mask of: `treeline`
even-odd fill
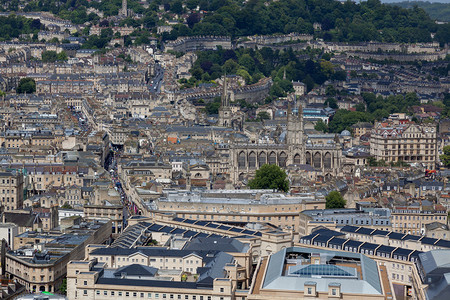
[[[447,42],[444,32],[449,30],[442,25],[436,25],[422,8],[407,9],[383,4],[378,0],[369,0],[358,4],[351,1],[342,4],[338,1],[330,0],[290,0],[269,2],[261,0],[251,0],[240,6],[236,1],[228,0],[213,8],[215,11],[206,15],[201,21],[183,29],[183,34],[196,34],[200,33],[212,35],[228,35],[232,37],[250,35],[264,35],[268,34],[297,32],[304,33],[314,33],[313,25],[316,23],[321,25],[321,31],[315,34],[327,41],[345,41],[350,42],[374,40],[388,42],[428,42],[432,40],[430,33],[438,32],[437,37],[441,42]],[[162,37],[173,39],[180,32],[175,32]],[[210,6],[203,8],[209,10]]]
[[[338,41],[353,42],[366,41],[401,42],[428,42],[432,41],[431,33],[435,33],[435,39],[442,43],[448,42],[450,38],[450,25],[438,25],[430,18],[424,10],[416,6],[411,9],[405,9],[398,6],[383,4],[378,0],[370,0],[357,3],[349,0],[343,4],[339,1],[331,0],[287,0],[279,1],[251,0],[243,2],[236,0],[153,0],[146,9],[136,0],[128,0],[128,7],[135,12],[143,15],[143,19],[137,20],[128,19],[128,24],[137,27],[142,24],[145,28],[155,32],[155,26],[162,24],[175,14],[179,15],[191,9],[199,8],[205,14],[191,13],[184,24],[176,25],[174,31],[162,34],[163,40],[173,40],[179,36],[194,35],[224,35],[235,37],[251,35],[284,34],[295,32],[312,34],[327,41]],[[25,11],[50,11],[75,23],[83,23],[89,21],[96,23],[98,19],[97,15],[93,13],[87,14],[87,8],[92,7],[102,11],[105,16],[117,15],[121,6],[121,0],[100,1],[75,0],[67,1],[45,0],[29,1],[25,7]],[[156,13],[162,4],[165,11],[160,21]],[[314,30],[313,24],[320,24],[320,30]]]
[[[321,123],[315,128],[318,130],[335,133],[339,133],[346,129],[349,131],[351,126],[359,122],[373,122],[376,120],[381,120],[388,117],[391,113],[411,113],[411,107],[415,105],[420,105],[420,101],[416,94],[417,93],[410,93],[403,95],[392,95],[387,97],[377,96],[372,93],[361,93],[365,103],[356,106],[356,111],[352,111],[341,109],[337,110],[336,114],[332,118],[328,126]]]
[[[14,38],[19,38],[21,34],[37,34],[40,29],[44,28],[38,19],[28,19],[21,16],[12,15],[6,16],[0,16],[0,41],[10,40]]]
[[[246,49],[242,48],[235,50],[225,50],[220,48],[215,51],[202,51],[198,53],[198,57],[191,70],[192,78],[188,80],[184,80],[185,87],[190,87],[201,82],[209,82],[218,78],[225,74],[235,74],[243,77],[248,85],[258,82],[262,77],[271,77],[274,83],[270,91],[270,97],[266,100],[269,102],[275,98],[286,96],[286,93],[293,91],[292,81],[300,81],[305,83],[309,92],[316,85],[322,85],[327,79],[340,80],[345,80],[346,76],[345,72],[332,64],[330,61],[323,59],[311,60],[299,60],[295,53],[290,49],[286,51],[273,50],[266,47],[260,50]],[[328,55],[324,55],[325,58],[330,58]]]
[[[427,1],[404,1],[402,2],[392,3],[392,4],[403,8],[412,9],[416,6],[420,8],[425,10],[431,18],[437,20],[446,22],[450,22],[450,3],[437,3],[435,2],[431,3]]]

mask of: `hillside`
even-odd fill
[[[440,21],[450,22],[450,3],[433,3],[421,1],[414,1],[412,2],[405,1],[401,2],[389,3],[403,8],[410,9],[417,5],[420,8],[424,9],[432,19]]]

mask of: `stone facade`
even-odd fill
[[[401,161],[408,163],[421,163],[428,168],[434,169],[437,158],[437,132],[435,124],[425,124],[421,125],[413,123],[397,124],[380,122],[375,125],[371,132],[370,145],[370,154],[378,160],[383,160],[387,163],[393,163]]]
[[[294,115],[289,106],[288,113],[288,119],[285,143],[269,144],[258,143],[254,144],[237,144],[231,145],[230,150],[232,163],[231,166],[231,178],[234,183],[240,182],[248,177],[253,175],[258,168],[265,164],[275,164],[283,168],[292,165],[309,164],[320,171],[320,176],[327,177],[336,176],[342,174],[341,167],[343,158],[340,144],[333,140],[312,139],[304,134],[303,112],[300,106],[298,115]]]

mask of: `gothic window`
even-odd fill
[[[313,160],[313,164],[314,168],[321,168],[322,164],[322,160],[321,153],[317,152],[314,155]]]
[[[312,159],[311,154],[310,152],[306,152],[306,164],[308,165],[312,165]]]
[[[327,152],[324,157],[324,168],[331,168],[332,166],[332,161],[331,154],[328,152]]]
[[[278,162],[280,167],[286,167],[287,156],[285,152],[281,152],[278,157]]]
[[[276,156],[275,152],[271,152],[269,156],[269,164],[276,164]]]
[[[294,157],[294,161],[293,159],[294,164],[300,164],[301,162],[301,158],[300,154],[296,154]]]
[[[245,168],[246,166],[246,156],[245,151],[244,153],[243,151],[239,153],[238,158],[238,167],[241,168]]]
[[[260,167],[265,164],[267,163],[266,153],[265,152],[261,152],[258,157],[258,167]]]
[[[248,155],[248,160],[249,168],[256,168],[256,156],[255,152],[250,152],[249,157]]]

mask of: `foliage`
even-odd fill
[[[214,114],[218,114],[218,111],[221,106],[221,98],[219,97],[215,97],[213,101],[206,104],[205,108],[208,115]]]
[[[72,209],[73,207],[67,202],[66,202],[60,207],[63,209]]]
[[[45,62],[68,61],[67,60],[68,58],[66,53],[63,51],[62,50],[59,54],[55,51],[48,50],[50,51],[43,51],[42,54],[42,61]]]
[[[350,130],[350,126],[359,122],[372,122],[373,120],[370,114],[364,112],[350,111],[342,109],[338,110],[329,123],[328,127],[330,132],[339,133],[345,130]]]
[[[60,287],[59,288],[60,293],[64,295],[66,295],[67,291],[67,278],[64,278],[61,283]]]
[[[443,163],[445,167],[450,167],[450,146],[445,146],[443,149],[444,154],[440,155],[440,159],[442,163]]]
[[[314,127],[315,130],[323,132],[327,132],[328,131],[328,127],[326,123],[321,119],[319,119],[316,123]]]
[[[275,165],[264,164],[261,168],[256,171],[255,178],[249,181],[248,186],[252,189],[274,189],[281,190],[285,192],[289,191],[289,181],[287,180],[287,176],[284,170],[279,167]]]
[[[430,16],[433,19],[446,22],[450,22],[450,3],[440,3],[424,1],[405,1],[401,2],[393,3],[392,4],[403,8],[414,9],[416,6],[426,11]]]
[[[39,20],[36,21],[32,19],[28,19],[24,17],[11,14],[12,15],[6,16],[0,16],[0,41],[11,40],[9,39],[18,38],[22,34],[38,34],[39,30],[43,28]]]
[[[368,165],[372,167],[382,167],[387,166],[386,162],[383,160],[378,161],[373,157],[369,157],[368,160]]]
[[[375,120],[381,120],[388,117],[390,114],[400,112],[405,113],[409,113],[411,106],[420,105],[420,101],[415,93],[410,93],[403,95],[392,95],[385,98],[381,96],[376,96],[372,93],[361,93],[367,107],[367,111],[365,110],[365,106],[361,103],[356,106],[356,111],[350,111],[342,109],[338,110],[329,123],[328,128],[329,132],[339,133],[345,129],[350,130],[350,126],[359,122],[372,122]],[[449,105],[450,103],[450,95],[449,97]]]
[[[208,14],[200,21],[183,29],[184,34],[174,31],[170,36],[171,40],[183,35],[227,35],[233,37],[250,35],[283,34],[294,32],[314,34],[313,23],[320,23],[322,27],[322,32],[315,32],[317,36],[329,41],[345,41],[349,42],[360,41],[409,42],[431,42],[430,32],[448,31],[446,25],[436,25],[423,9],[416,7],[409,9],[383,4],[378,0],[370,0],[358,3],[349,1],[343,4],[338,1],[330,0],[302,0],[270,1],[256,0],[243,2],[231,0],[227,1],[203,1],[199,3],[202,10],[207,10]],[[445,34],[435,36],[441,43],[445,43]]]
[[[136,21],[130,18],[126,22],[135,28],[142,24],[146,29],[151,29],[169,19],[184,12],[188,9],[195,9],[198,5],[200,9],[207,12],[202,19],[197,12],[190,12],[186,25],[180,23],[171,33],[162,33],[162,40],[173,40],[180,36],[199,35],[224,35],[235,37],[252,35],[281,34],[296,32],[315,35],[328,41],[345,41],[349,42],[364,41],[403,42],[428,42],[432,40],[430,33],[436,33],[435,39],[443,44],[449,40],[450,24],[435,24],[425,11],[426,9],[435,16],[439,12],[443,17],[448,10],[448,6],[430,9],[427,5],[420,4],[424,9],[414,6],[410,9],[384,4],[379,0],[369,0],[358,3],[350,1],[343,3],[333,0],[295,0],[275,1],[255,0],[247,1],[229,0],[225,1],[213,0],[166,0],[151,1],[146,8],[137,0],[128,0],[128,8],[144,17]],[[121,0],[98,1],[80,0],[63,1],[51,0],[27,0],[24,11],[48,11],[77,24],[88,22],[95,24],[99,22],[99,17],[94,13],[87,13],[87,8],[95,8],[104,13],[105,17],[117,15],[121,7]],[[18,11],[18,1],[9,1],[6,10]],[[165,10],[160,21],[157,16],[159,4],[164,4]],[[323,30],[314,32],[313,23],[319,23]],[[6,28],[5,33],[12,32]],[[330,59],[326,54],[324,60]]]
[[[263,120],[268,120],[270,119],[270,115],[265,111],[262,111],[258,113],[257,118],[257,119],[262,121]]]
[[[336,191],[331,191],[326,197],[326,208],[328,209],[332,209],[345,208],[346,202],[346,201],[342,196],[340,192]]]
[[[16,91],[18,94],[25,93],[30,94],[35,92],[36,90],[36,84],[34,79],[26,77],[21,79],[16,90]]]
[[[272,77],[273,84],[269,92],[269,99],[272,100],[278,97],[284,97],[289,92],[293,91],[292,81],[302,81],[307,85],[308,91],[312,89],[315,84],[322,84],[329,79],[342,79],[342,72],[345,79],[345,72],[334,67],[330,62],[321,60],[299,60],[297,56],[291,48],[285,51],[275,50],[275,51],[270,48],[263,48],[259,50],[241,48],[234,50],[227,50],[220,48],[215,51],[202,51],[198,53],[198,57],[190,71],[193,77],[198,81],[203,81],[205,74],[207,74],[205,81],[214,80],[226,74],[237,74],[244,78],[247,84],[252,84],[257,82],[264,77]]]

